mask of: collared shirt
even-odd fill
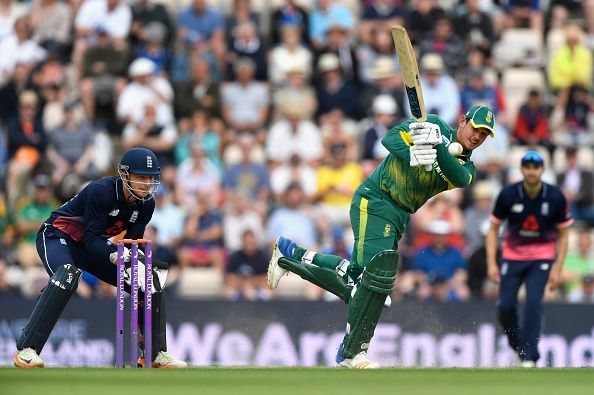
[[[512,260],[555,260],[555,251],[558,229],[568,227],[574,222],[564,195],[559,188],[543,182],[540,193],[533,199],[528,196],[523,186],[523,181],[503,188],[498,197],[490,220],[498,225],[508,220],[508,226],[502,245],[502,258]]]
[[[137,201],[129,205],[124,196],[122,179],[118,177],[112,176],[96,180],[87,185],[82,191],[52,213],[50,217],[46,222],[75,242],[83,244],[87,250],[96,258],[108,258],[109,254],[115,250],[115,246],[108,244],[107,240],[126,231],[125,237],[134,239],[143,237],[145,228],[152,216],[155,206],[154,199],[143,202]]]

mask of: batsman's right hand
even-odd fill
[[[413,167],[432,165],[435,161],[437,157],[437,151],[432,145],[428,144],[415,144],[410,147],[410,166]]]

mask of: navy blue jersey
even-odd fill
[[[491,218],[492,222],[499,224],[506,220],[508,227],[504,236],[502,258],[512,260],[555,260],[555,250],[558,228],[570,226],[573,222],[569,207],[561,190],[552,185],[543,182],[541,190],[536,198],[532,199],[525,192],[522,181],[503,188],[498,197]]]
[[[112,176],[93,181],[79,193],[59,208],[54,211],[46,223],[67,236],[74,242],[82,244],[88,252],[95,257],[108,259],[110,253],[116,250],[115,246],[105,242],[110,238],[126,231],[125,237],[135,239],[143,237],[146,226],[150,220],[154,211],[155,203],[152,199],[145,202],[137,201],[129,205],[125,199],[122,180],[118,177]]]

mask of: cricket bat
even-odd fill
[[[414,51],[410,39],[406,30],[402,25],[395,25],[390,28],[396,50],[404,85],[408,99],[409,105],[412,115],[418,123],[426,121],[427,116],[423,98],[420,80],[420,75]],[[431,171],[432,165],[425,165],[426,171]]]

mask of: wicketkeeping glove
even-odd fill
[[[442,142],[442,138],[441,131],[438,125],[428,122],[416,122],[409,125],[410,134],[412,135],[413,142],[415,145],[420,144],[429,144],[433,146]]]
[[[433,164],[437,157],[437,151],[432,145],[428,144],[423,144],[419,145],[413,144],[415,145],[410,146],[410,166],[413,167],[429,165]]]

